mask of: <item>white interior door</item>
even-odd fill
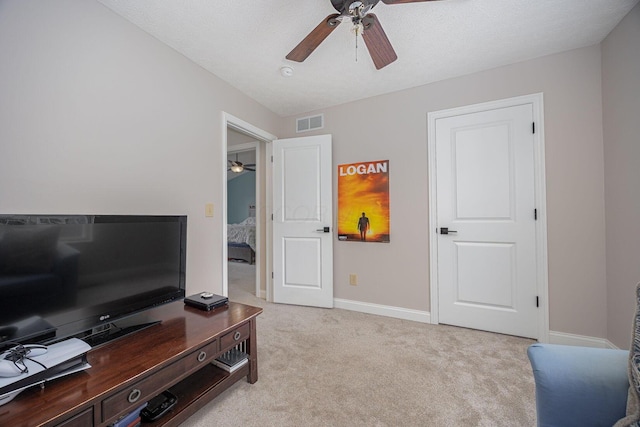
[[[310,137],[275,140],[273,146],[273,302],[323,307],[333,307],[333,272],[332,231],[333,223],[331,134]]]
[[[531,103],[436,119],[435,124],[435,141],[437,209],[437,269],[439,322],[454,325],[533,338],[538,338],[537,278],[536,261],[536,210],[534,160],[533,108]]]

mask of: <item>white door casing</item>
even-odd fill
[[[431,313],[432,323],[443,323],[545,340],[548,333],[548,310],[546,302],[546,229],[544,199],[544,179],[541,108],[543,97],[534,95],[429,114],[429,148],[431,167],[430,177]],[[441,227],[456,231],[442,235]]]
[[[273,302],[320,307],[333,307],[333,236],[332,176],[331,135],[320,135],[311,137],[274,140],[273,146]]]

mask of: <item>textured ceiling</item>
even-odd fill
[[[376,70],[360,36],[356,52],[356,38],[347,23],[342,24],[302,63],[288,61],[284,57],[315,27],[328,15],[335,12],[329,0],[98,0],[106,6],[281,116],[299,115],[307,112],[542,56],[599,43],[640,0],[448,0],[391,5],[380,2],[374,9],[399,59],[381,70]],[[282,66],[292,66],[295,74],[287,79],[278,72]]]

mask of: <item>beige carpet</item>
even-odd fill
[[[259,380],[253,386],[241,380],[182,425],[196,427],[225,426],[535,426],[535,399],[533,377],[525,351],[531,340],[447,326],[425,324],[337,309],[321,309],[268,303],[254,296],[254,266],[230,262],[230,299],[265,308],[257,320]]]

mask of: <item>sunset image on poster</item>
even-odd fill
[[[342,241],[385,242],[390,242],[389,217],[389,160],[348,164],[338,166],[338,217],[337,221],[338,239]]]

